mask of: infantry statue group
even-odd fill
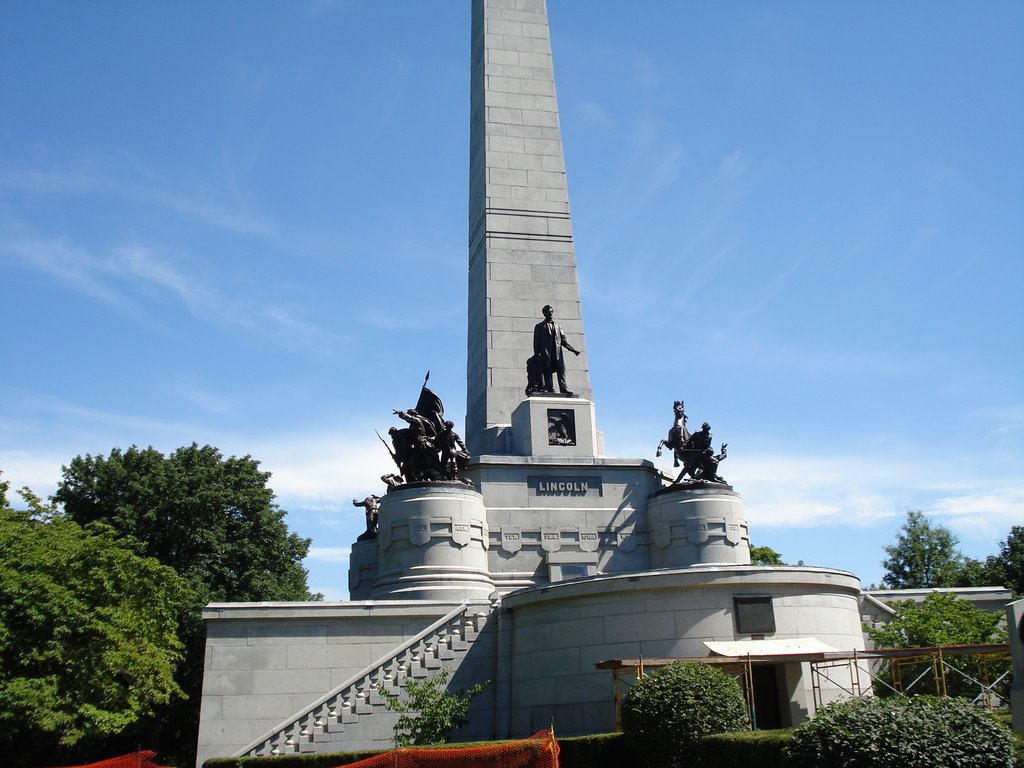
[[[391,487],[406,483],[432,481],[450,481],[469,484],[462,474],[469,461],[470,455],[462,439],[455,431],[453,421],[445,420],[442,400],[424,384],[416,406],[405,411],[393,410],[394,414],[410,426],[403,428],[393,427],[389,429],[392,445],[389,451],[398,469],[398,474],[390,474],[382,477],[385,483]]]
[[[392,411],[398,418],[407,423],[408,427],[388,429],[392,446],[386,446],[399,471],[381,477],[389,487],[418,482],[453,482],[471,484],[463,475],[471,457],[462,439],[454,430],[454,422],[445,420],[443,404],[440,398],[426,386],[425,379],[415,408]],[[659,441],[655,454],[660,457],[664,447],[673,450],[674,466],[683,468],[671,485],[702,483],[727,483],[718,473],[718,464],[727,457],[727,445],[723,443],[718,454],[714,454],[709,423],[704,422],[700,430],[692,433],[688,430],[683,400],[673,404],[674,420],[666,439]],[[553,308],[547,304],[543,309],[544,320],[535,326],[533,352],[527,367],[527,395],[553,394],[556,379],[561,396],[573,396],[566,383],[563,348],[577,355],[581,353],[568,342],[561,328],[553,319]],[[361,501],[353,500],[353,505],[365,508],[366,530],[358,540],[375,537],[377,533],[380,497],[371,495]]]

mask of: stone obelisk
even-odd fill
[[[545,305],[551,305],[569,341],[582,352],[579,357],[566,353],[567,384],[580,398],[592,399],[583,326],[545,0],[474,0],[472,14],[472,47],[470,145],[468,335],[466,436],[473,455],[510,453],[507,431],[513,410],[524,398],[527,362],[533,353],[533,332]]]

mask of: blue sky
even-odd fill
[[[954,529],[966,554],[983,558],[1024,516],[1024,45],[1024,5],[1017,2],[647,2],[549,0],[549,10],[585,324],[598,421],[610,455],[650,458],[669,424],[673,399],[685,398],[691,421],[707,421],[731,449],[721,473],[743,494],[755,543],[773,546],[789,561],[851,569],[867,584],[880,580],[882,551],[912,508]],[[293,530],[311,538],[310,585],[333,599],[346,596],[347,549],[364,524],[350,500],[377,491],[391,461],[373,433],[395,424],[390,409],[413,406],[424,371],[458,422],[464,417],[470,4],[466,0],[373,2],[7,2],[0,2],[0,353],[0,468],[10,483],[50,494],[70,458],[136,444],[168,451],[195,441],[261,459]]]

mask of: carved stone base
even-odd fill
[[[656,493],[647,504],[651,546],[651,566],[655,568],[676,568],[704,564],[750,564],[749,535],[743,504],[738,494],[725,484],[698,482],[671,486]]]
[[[533,395],[520,403],[512,413],[512,453],[523,456],[592,457],[599,455],[599,436],[596,430],[593,402],[582,398],[546,393]]]
[[[465,599],[487,599],[495,589],[487,568],[488,529],[486,512],[481,495],[470,486],[455,482],[423,482],[390,488],[380,503],[377,543],[377,571],[371,595],[372,599],[421,599],[459,601]]]

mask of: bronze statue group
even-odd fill
[[[463,475],[470,459],[469,451],[450,420],[445,420],[442,400],[425,385],[429,378],[428,371],[415,408],[392,412],[409,426],[389,428],[391,446],[381,437],[397,467],[397,473],[384,474],[380,479],[390,488],[421,482],[453,482],[472,485]],[[718,454],[714,454],[709,423],[704,422],[700,430],[692,433],[688,430],[684,404],[680,399],[673,404],[674,420],[666,438],[660,441],[655,454],[660,458],[663,447],[673,450],[674,467],[683,467],[671,485],[716,483],[727,484],[718,473],[718,464],[727,457],[727,444],[722,443]],[[535,326],[533,347],[534,353],[527,365],[527,396],[553,394],[556,380],[560,396],[573,397],[566,384],[563,348],[577,355],[581,353],[568,342],[561,328],[553,319],[553,308],[547,304],[543,309],[544,320]],[[364,508],[367,528],[358,540],[375,537],[377,533],[380,497],[372,494],[361,501],[353,500],[353,505]]]
[[[673,403],[674,420],[666,438],[660,441],[656,450],[656,456],[661,457],[663,447],[673,449],[673,467],[682,466],[682,470],[676,478],[672,485],[683,483],[685,478],[689,476],[688,483],[705,482],[726,484],[725,479],[718,475],[718,464],[727,457],[727,444],[722,442],[719,453],[715,455],[712,447],[712,437],[708,422],[704,422],[700,431],[692,433],[687,429],[687,419],[684,408],[684,402],[680,400]]]
[[[389,431],[392,444],[388,449],[398,469],[398,474],[383,475],[382,480],[390,487],[407,483],[447,481],[469,484],[462,474],[469,461],[470,455],[462,439],[454,429],[454,422],[444,419],[444,408],[441,399],[427,387],[425,381],[415,408],[392,411],[397,417],[409,425],[404,428],[392,427]]]

